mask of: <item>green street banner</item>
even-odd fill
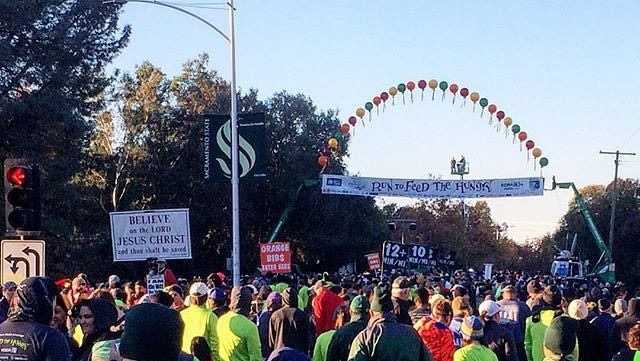
[[[231,120],[229,115],[223,115],[205,114],[204,119],[204,178],[213,182],[223,182],[230,180],[232,167],[231,158]],[[241,180],[262,179],[266,178],[266,166],[265,117],[265,113],[238,114],[239,134],[239,171]]]
[[[543,179],[538,177],[505,179],[457,180],[435,180],[378,178],[356,177],[337,175],[322,175],[322,193],[361,196],[389,196],[419,198],[479,198],[543,196]]]

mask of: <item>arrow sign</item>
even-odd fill
[[[15,275],[20,268],[16,265],[20,262],[24,263],[26,270],[25,274],[28,279],[31,276],[29,260],[25,258],[21,257],[13,257],[11,254],[4,259],[8,262],[13,264],[10,268]]]
[[[28,246],[22,250],[23,253],[28,256],[30,254],[34,255],[35,261],[35,265],[36,275],[40,275],[41,274],[40,265],[41,265],[40,258],[41,260],[40,255],[36,250],[31,248]]]

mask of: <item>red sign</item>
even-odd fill
[[[370,271],[371,270],[375,270],[380,269],[380,258],[378,253],[374,253],[365,255],[367,259]]]
[[[270,243],[260,244],[260,251],[261,267],[263,272],[282,273],[287,273],[291,272],[291,254],[290,247],[288,242],[274,242]]]

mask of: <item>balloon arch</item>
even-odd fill
[[[405,96],[407,91],[409,92],[410,102],[414,103],[414,91],[420,90],[420,100],[424,102],[424,94],[428,87],[431,91],[431,101],[435,100],[437,88],[442,92],[441,99],[445,100],[447,93],[451,94],[452,99],[451,104],[455,106],[457,95],[462,98],[461,108],[465,107],[468,99],[472,104],[472,111],[475,112],[477,105],[481,108],[479,117],[484,117],[485,113],[489,113],[488,126],[495,126],[498,131],[504,127],[505,136],[511,133],[513,137],[513,143],[518,139],[521,152],[524,146],[527,152],[527,159],[534,158],[534,169],[539,166],[543,168],[549,165],[549,159],[542,156],[542,150],[528,135],[519,124],[514,124],[513,119],[506,114],[504,110],[499,110],[497,105],[489,103],[488,99],[480,96],[478,92],[472,92],[466,87],[460,88],[458,84],[433,79],[429,80],[410,81],[393,86],[377,95],[360,107],[355,110],[355,115],[351,115],[339,128],[335,135],[329,139],[320,151],[317,161],[323,172],[328,165],[332,156],[341,152],[341,142],[344,138],[354,134],[355,127],[360,123],[365,127],[365,118],[372,122],[374,107],[376,116],[380,115],[380,106],[384,112],[389,101],[394,105],[399,94],[402,98],[402,105],[406,104]]]

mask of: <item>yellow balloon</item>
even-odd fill
[[[539,158],[542,154],[542,150],[539,148],[534,148],[532,152],[533,157],[535,158]]]
[[[337,149],[338,145],[338,140],[334,138],[330,138],[328,142],[329,147],[334,150]]]
[[[396,95],[398,91],[397,88],[392,86],[393,87],[390,87],[388,91],[391,96],[395,96]]]
[[[364,117],[366,113],[364,109],[362,108],[358,108],[356,111],[356,115],[361,118],[363,118]]]
[[[470,94],[470,97],[471,101],[475,103],[476,102],[480,99],[480,96],[478,92],[474,92]]]
[[[508,117],[506,117],[503,121],[506,127],[510,127],[512,124],[513,123],[512,118]]]
[[[431,79],[428,83],[429,88],[432,88],[430,89],[435,90],[438,86],[438,81],[434,79]]]

